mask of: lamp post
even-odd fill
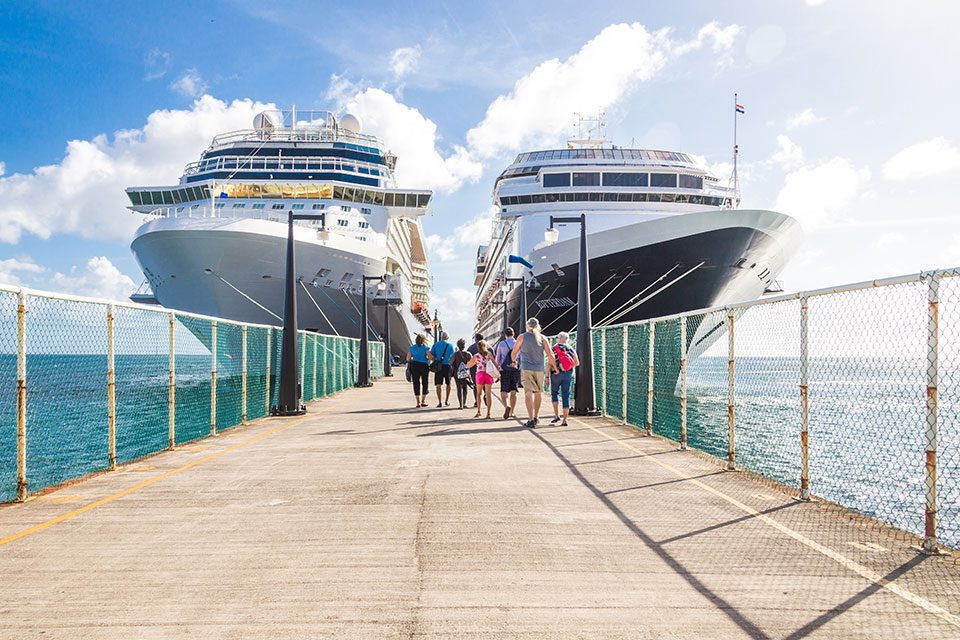
[[[324,213],[316,214],[295,214],[291,209],[288,213],[288,232],[286,252],[282,339],[280,365],[280,374],[278,404],[271,408],[271,415],[280,416],[300,415],[306,412],[305,406],[301,403],[302,391],[299,384],[299,363],[297,341],[296,280],[294,226],[294,220],[319,220],[321,224],[321,239],[325,241],[330,237],[326,227]]]
[[[490,304],[497,306],[502,305],[504,308],[502,314],[501,340],[505,339],[506,335],[507,322],[507,318],[506,307],[507,303],[506,298],[502,300],[495,300]]]
[[[390,334],[390,324],[389,319],[390,306],[385,304],[384,307],[384,329],[383,333],[384,349],[383,376],[388,377],[392,377],[392,368],[390,347],[391,343]]]
[[[580,364],[576,372],[575,401],[573,414],[578,415],[599,415],[596,405],[592,359],[592,336],[589,270],[585,213],[577,217],[550,216],[550,226],[545,232],[545,241],[552,244],[558,240],[559,232],[554,226],[560,224],[580,224],[580,237],[577,316],[577,353]]]
[[[369,352],[367,310],[367,301],[366,288],[367,282],[379,281],[378,289],[382,291],[386,288],[384,281],[383,276],[371,276],[361,275],[361,316],[360,339],[357,382],[355,386],[360,387],[368,387],[373,386],[370,380]]]
[[[505,278],[505,282],[519,282],[521,287],[520,294],[520,301],[519,324],[517,335],[524,333],[527,319],[527,307],[526,284],[526,280],[524,275],[518,278]],[[506,306],[504,309],[504,315],[506,318]]]

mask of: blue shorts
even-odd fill
[[[517,392],[519,390],[521,375],[519,369],[507,366],[504,366],[501,370],[500,391],[503,393]]]
[[[551,381],[551,401],[555,403],[559,402],[562,393],[562,405],[564,409],[570,409],[570,394],[573,370],[568,371],[564,371],[558,374],[551,374],[550,383]]]

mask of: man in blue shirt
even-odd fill
[[[442,332],[439,340],[432,345],[430,352],[433,356],[435,365],[435,382],[438,400],[438,408],[445,406],[449,406],[449,399],[451,391],[451,384],[452,374],[451,359],[455,351],[453,345],[448,342],[448,333]],[[446,393],[445,402],[442,398],[442,392],[441,385],[446,385]]]
[[[520,380],[520,370],[513,365],[511,353],[516,341],[514,337],[514,331],[511,327],[507,327],[504,332],[504,339],[497,345],[495,357],[501,373],[500,386],[500,394],[504,407],[504,420],[514,415]]]

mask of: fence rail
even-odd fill
[[[212,436],[265,415],[277,401],[281,329],[136,304],[58,294],[0,285],[0,502],[17,501],[54,486],[205,437]],[[359,340],[302,331],[299,336],[302,396],[305,402],[340,391],[356,382]],[[379,377],[383,370],[383,343],[370,341],[371,377]]]
[[[947,269],[829,288],[594,329],[596,402],[605,415],[725,460],[727,468],[753,471],[796,489],[800,498],[820,497],[921,537],[927,551],[941,546],[960,548],[960,269]]]

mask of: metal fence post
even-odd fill
[[[687,408],[686,385],[686,316],[682,316],[679,321],[680,345],[680,449],[687,449]]]
[[[648,335],[648,366],[647,409],[646,432],[649,437],[653,432],[653,424],[654,378],[655,335],[655,322],[650,320]]]
[[[267,328],[266,335],[266,350],[265,373],[265,415],[270,415],[270,401],[271,399],[270,386],[271,354],[272,328]]]
[[[217,338],[217,320],[211,321],[211,405],[210,428],[210,434],[213,436],[217,435]]]
[[[247,424],[247,325],[241,325],[242,345],[242,369],[241,392],[242,399],[241,418],[241,424]]]
[[[804,295],[800,300],[800,389],[801,411],[801,477],[800,481],[801,489],[801,500],[810,500],[809,477],[809,344],[808,321],[808,298]]]
[[[627,380],[628,368],[627,364],[628,358],[628,326],[624,325],[621,330],[623,350],[622,357],[622,383],[621,402],[623,418],[621,423],[627,425],[627,403],[628,391]]]
[[[115,363],[114,314],[114,307],[111,303],[107,308],[107,400],[108,422],[108,470],[116,470],[116,416],[115,393]]]
[[[735,448],[735,359],[734,317],[732,311],[728,310],[727,320],[728,322],[728,458],[727,469],[732,470],[736,469]]]
[[[26,296],[21,290],[18,294],[17,313],[17,491],[16,500],[21,502],[27,498],[26,453],[26,316]]]
[[[932,275],[927,278],[928,292],[927,352],[927,365],[926,380],[927,386],[926,419],[925,474],[925,530],[922,548],[925,552],[932,553],[937,551],[937,534],[936,529],[937,507],[937,462],[938,440],[938,336],[939,277]]]
[[[605,326],[600,329],[601,345],[601,378],[600,382],[601,386],[601,391],[600,395],[602,404],[601,409],[601,415],[606,416],[607,414],[607,386],[606,382],[607,374],[606,332],[606,328]]]
[[[168,449],[173,450],[176,444],[175,423],[175,313],[169,313],[169,371],[168,412]]]

